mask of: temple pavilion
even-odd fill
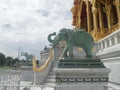
[[[86,30],[88,32],[92,34],[92,35],[95,39],[97,41],[103,38],[112,33],[120,28],[120,0],[74,0],[74,2],[73,6],[71,10],[73,15],[73,20],[72,24],[74,27],[75,28],[82,28]]]

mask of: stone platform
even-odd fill
[[[105,68],[105,67],[101,61],[99,60],[101,59],[61,59],[58,64],[58,68]]]
[[[78,83],[76,84],[81,83],[95,83],[108,82],[108,75],[110,71],[109,69],[103,68],[98,68],[100,69],[96,68],[92,69],[94,68],[64,68],[66,69],[61,68],[57,68],[55,69],[56,77],[56,82],[57,84],[61,83],[62,84],[66,84],[70,83],[68,84]]]
[[[58,87],[56,87],[55,90],[107,90],[105,86],[106,86],[109,80],[109,76],[110,70],[106,68],[105,67],[102,62],[98,59],[92,60],[94,59],[88,60],[83,59],[77,60],[69,60],[71,59],[65,60],[63,59],[59,61],[58,66],[58,67],[54,69],[56,76],[56,85],[60,86]]]
[[[58,85],[61,87],[56,87],[55,90],[107,90],[105,86],[106,86],[109,80],[108,75],[110,72],[110,70],[105,68],[57,68],[55,69],[56,77],[56,85]]]

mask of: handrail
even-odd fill
[[[35,57],[34,56],[32,62],[33,66],[33,71],[36,72],[41,72],[46,69],[46,68],[51,60],[53,55],[53,52],[51,48],[50,50],[50,54],[48,58],[43,66],[38,68],[37,66]]]

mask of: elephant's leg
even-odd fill
[[[67,54],[68,48],[67,45],[63,51],[63,57],[66,57],[67,59]]]
[[[73,58],[73,45],[69,45],[68,47],[69,51],[69,57],[72,58]]]
[[[86,48],[88,49],[84,49],[86,54],[86,58],[89,59],[93,58],[92,57],[92,49],[90,48]]]

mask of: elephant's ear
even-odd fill
[[[65,35],[66,33],[66,28],[65,30],[64,28],[60,30],[58,34],[59,35]]]
[[[71,30],[69,29],[64,28],[62,29],[61,29],[59,33],[61,33],[66,36],[68,36]]]
[[[66,31],[66,35],[69,36],[69,35],[71,31],[72,30],[67,29]]]

